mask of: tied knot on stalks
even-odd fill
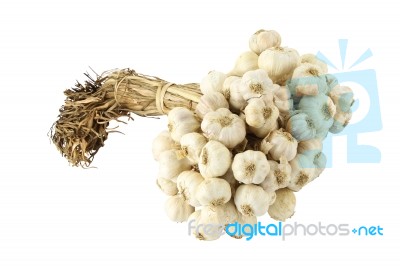
[[[131,113],[141,116],[157,116],[166,114],[175,107],[180,106],[194,110],[201,96],[199,84],[192,83],[181,85],[168,82],[157,77],[140,74],[130,69],[124,69],[106,72],[93,78],[86,73],[87,80],[82,84],[78,82],[75,87],[64,91],[66,98],[64,105],[59,110],[58,120],[54,123],[50,130],[50,138],[62,155],[67,158],[71,165],[89,167],[95,155],[103,145],[110,132],[117,132],[114,128],[108,128],[110,121],[124,122],[119,119],[124,116],[132,120]]]

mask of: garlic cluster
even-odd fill
[[[257,223],[257,218],[267,213],[275,220],[284,221],[294,214],[296,201],[295,194],[320,175],[326,167],[327,159],[323,151],[323,141],[329,132],[336,133],[344,129],[351,117],[351,107],[354,101],[352,89],[340,85],[335,77],[328,73],[327,65],[312,54],[301,55],[294,49],[281,46],[281,36],[274,30],[259,30],[249,38],[249,50],[241,54],[230,72],[210,71],[200,84],[200,89],[203,94],[194,111],[181,107],[173,108],[168,115],[168,131],[161,132],[155,139],[152,146],[153,157],[160,164],[156,183],[160,190],[169,197],[165,204],[167,216],[173,221],[178,222],[188,221],[196,230],[192,231],[193,235],[200,240],[216,240],[224,234],[225,226],[236,222],[241,225]],[[204,225],[213,225],[211,234]],[[241,238],[240,233],[233,238]]]

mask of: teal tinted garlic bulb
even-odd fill
[[[295,138],[299,141],[303,141],[312,139],[315,137],[316,133],[316,128],[313,121],[306,113],[300,112],[296,112],[295,114],[290,117],[288,121],[286,126],[286,130]]]
[[[303,96],[299,102],[298,109],[302,111],[308,115],[312,120],[317,131],[317,135],[320,137],[325,137],[324,134],[328,132],[328,130],[332,125],[334,121],[334,117],[336,112],[336,108],[333,102],[330,97],[325,95],[321,94],[316,96]]]
[[[324,153],[322,151],[315,154],[315,156],[313,158],[313,162],[315,169],[315,170],[314,174],[315,178],[319,176],[322,173],[326,166],[327,160],[327,159]]]
[[[302,63],[294,70],[292,78],[288,84],[288,86],[291,92],[295,97],[299,97],[305,95],[309,95],[314,96],[320,94],[320,93],[325,94],[328,92],[328,85],[326,84],[326,80],[322,70],[318,65],[307,63]]]
[[[349,112],[354,101],[354,94],[352,90],[349,88],[350,87],[337,85],[330,91],[329,95],[333,101],[336,106],[337,110],[339,111],[339,110],[343,112]]]
[[[337,111],[334,117],[334,121],[332,126],[329,128],[329,132],[334,133],[334,134],[339,133],[344,130],[344,129],[349,123],[352,116],[352,114],[351,109],[349,112],[345,112]]]
[[[334,75],[330,74],[326,74],[325,77],[326,83],[328,86],[328,93],[335,87],[338,85],[339,85],[339,83],[337,79]]]

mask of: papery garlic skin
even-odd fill
[[[198,172],[194,171],[185,171],[181,173],[178,175],[176,185],[177,187],[179,192],[188,203],[194,207],[197,207],[201,204],[197,201],[196,196],[196,191],[200,183],[204,181],[204,178]]]
[[[258,55],[252,51],[248,51],[241,54],[236,61],[235,64],[234,68],[228,73],[228,76],[237,76],[241,77],[245,73],[252,70],[256,70],[258,67]]]
[[[269,77],[266,71],[262,69],[256,69],[258,70],[249,71],[244,74],[241,80],[240,87],[240,92],[242,96],[246,101],[252,98],[256,98],[265,95],[273,95],[273,83]]]
[[[201,153],[201,151],[207,142],[207,140],[203,135],[199,133],[193,132],[194,133],[189,133],[182,136],[180,141],[181,145],[181,149],[179,153],[183,156],[181,157],[186,157],[190,160],[192,164],[196,164],[199,162],[199,158]]]
[[[264,191],[262,187],[256,185],[250,184],[244,184],[239,186],[237,190],[235,195],[234,200],[236,207],[240,213],[246,216],[260,216],[264,215],[267,211],[272,198],[269,192]]]
[[[226,203],[230,200],[231,196],[231,189],[229,184],[226,180],[219,178],[207,178],[200,183],[197,188],[196,193],[196,198],[202,206],[217,206],[222,205]]]
[[[210,92],[200,97],[200,100],[196,107],[196,113],[200,118],[204,118],[205,115],[210,112],[215,111],[220,108],[229,108],[229,104],[222,93],[218,92]]]
[[[158,177],[156,181],[157,186],[159,187],[162,192],[169,196],[173,196],[177,194],[178,192],[177,184],[172,181],[161,177]]]
[[[223,84],[227,76],[227,75],[221,72],[217,71],[210,71],[207,75],[207,76],[203,78],[200,84],[200,89],[203,95],[206,95],[213,92],[218,92],[222,93]]]
[[[230,167],[232,160],[232,156],[229,150],[221,143],[217,141],[210,140],[203,148],[199,160],[198,167],[200,172],[203,177],[207,178],[223,176],[227,172]]]
[[[264,69],[268,74],[269,77],[275,84],[284,85],[288,79],[290,79],[295,68],[299,65],[300,61],[300,57],[297,51],[291,48],[283,47],[273,47],[275,48],[270,48],[261,53],[258,60],[258,65],[260,69]]]
[[[281,44],[281,37],[278,32],[277,32],[273,30],[263,30],[263,29],[256,32],[250,37],[249,42],[249,48],[255,53],[259,55],[260,54],[264,51],[269,48],[275,47],[279,47]]]
[[[176,179],[179,174],[184,171],[192,169],[191,168],[191,164],[189,160],[185,158],[179,159],[177,156],[177,150],[169,150],[161,153],[159,159],[159,168],[158,177],[160,177],[176,182]]]
[[[274,203],[270,206],[269,205],[268,213],[270,216],[272,218],[279,221],[284,221],[289,218],[293,216],[295,209],[296,203],[296,199],[295,195],[292,190],[285,188],[283,188],[276,191],[276,199]]]
[[[161,132],[160,132],[153,141],[152,144],[152,149],[153,157],[157,162],[159,159],[159,155],[164,151],[180,148],[178,144],[174,142],[170,135],[170,133],[166,130]]]
[[[285,187],[288,185],[291,179],[291,167],[288,161],[284,158],[283,157],[280,163],[279,163],[275,161],[271,160],[268,161],[270,166],[270,170],[267,175],[265,179],[260,185],[265,191],[272,192]]]
[[[294,191],[298,191],[301,189],[315,178],[315,167],[313,161],[313,159],[308,156],[301,154],[297,154],[295,158],[294,159],[290,161],[291,168],[292,170],[291,175],[291,179],[288,188]]]
[[[287,159],[286,160],[290,161],[296,156],[298,143],[296,139],[289,133],[284,131],[281,129],[277,130],[272,131],[270,135],[266,137],[267,142],[271,143],[271,148],[270,148],[268,153],[273,159],[277,161],[281,159],[281,157],[285,157]]]
[[[195,132],[200,128],[200,123],[195,117],[194,113],[188,109],[183,107],[174,107],[168,114],[168,127],[171,137],[174,141],[179,142],[182,136],[188,133]]]
[[[242,110],[246,107],[247,103],[247,102],[243,97],[241,93],[240,86],[241,88],[241,78],[233,81],[230,85],[230,89],[229,94],[230,94],[229,101],[230,110],[235,111],[233,112],[238,112]]]
[[[175,222],[183,222],[187,220],[188,218],[195,210],[193,206],[189,205],[181,195],[177,195],[169,197],[165,203],[165,210],[167,215],[169,219]]]
[[[270,170],[270,166],[265,154],[260,151],[247,150],[247,151],[240,153],[236,154],[233,161],[232,165],[232,169],[235,179],[245,184],[259,184],[264,181],[265,177],[266,177]]]
[[[222,143],[229,148],[233,148],[244,140],[246,133],[245,123],[237,115],[230,112],[229,109],[221,108],[213,112],[210,112],[205,115],[203,120],[201,124],[201,128],[204,133],[206,137],[212,140],[216,140]]]
[[[300,56],[301,63],[307,63],[311,64],[316,65],[321,69],[321,74],[327,74],[328,72],[328,67],[326,63],[316,57],[315,55],[311,54],[304,54]]]

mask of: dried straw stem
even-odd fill
[[[109,133],[114,131],[107,128],[111,119],[120,122],[119,118],[125,116],[131,119],[130,112],[142,116],[157,116],[166,114],[173,108],[179,106],[194,110],[201,96],[199,84],[193,84],[177,85],[152,76],[141,75],[130,69],[124,69],[106,73],[94,79],[87,74],[88,79],[83,85],[78,82],[75,88],[67,89],[64,93],[66,97],[65,104],[61,107],[58,119],[53,125],[50,131],[50,137],[60,152],[74,166],[89,166],[98,150],[104,145]]]

